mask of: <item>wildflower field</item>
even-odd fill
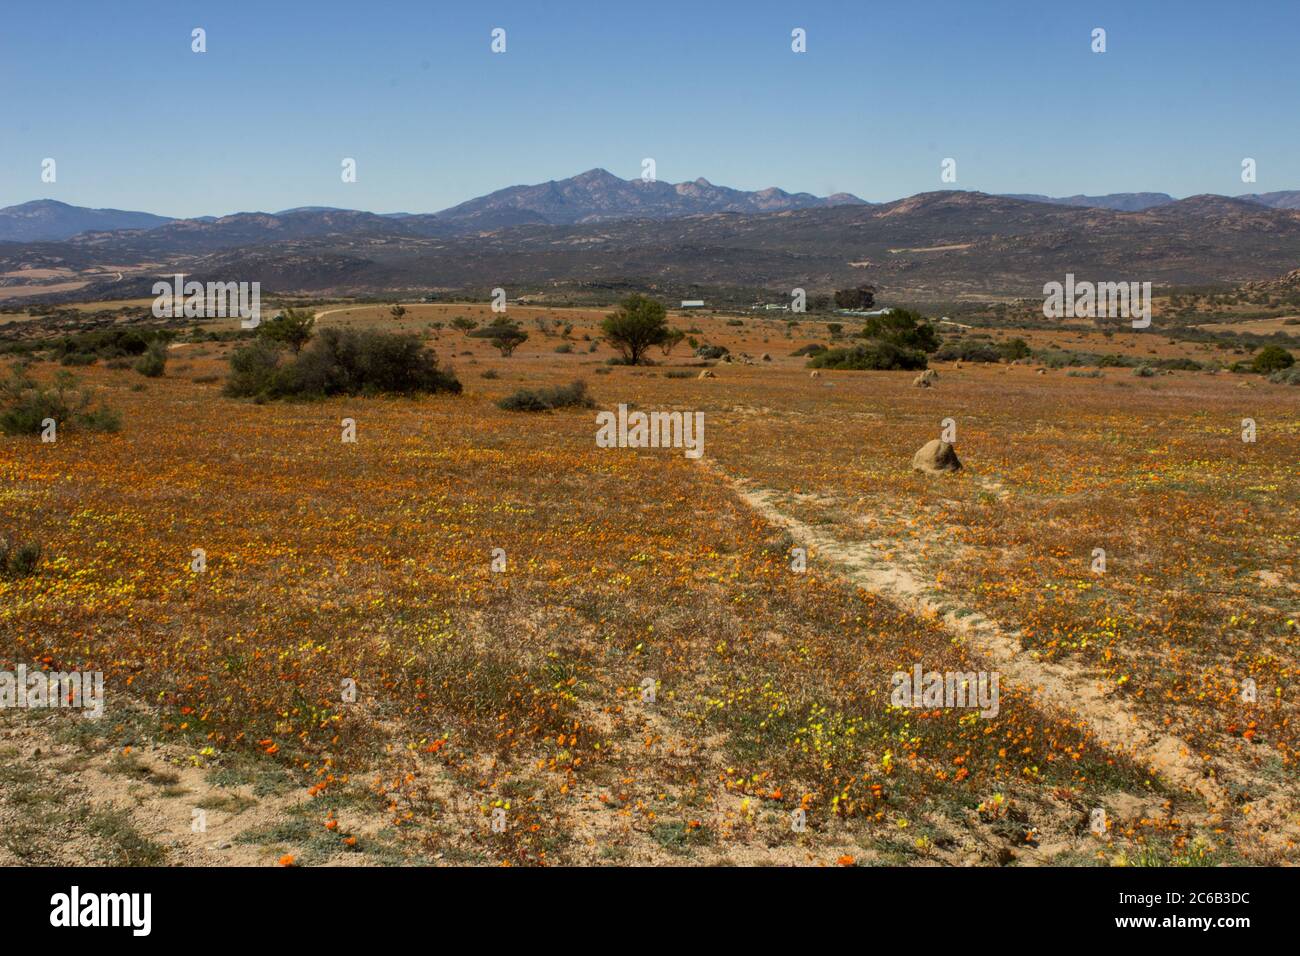
[[[399,320],[386,307],[338,304],[317,309],[319,325],[417,331],[462,381],[463,394],[257,403],[222,395],[231,343],[175,342],[161,378],[91,364],[77,376],[123,418],[120,432],[0,438],[0,531],[43,544],[41,573],[0,579],[0,666],[104,672],[106,716],[0,714],[0,861],[44,863],[60,852],[39,821],[73,829],[91,857],[116,862],[556,865],[607,864],[985,865],[1296,862],[1300,821],[1296,541],[1300,522],[1300,428],[1294,388],[1187,371],[1141,379],[1120,368],[1090,379],[1028,365],[939,363],[935,388],[912,388],[910,372],[808,372],[795,347],[829,338],[823,326],[693,314],[672,322],[755,362],[717,365],[705,380],[686,346],[646,367],[607,365],[609,345],[593,345],[604,310],[511,309],[532,336],[509,357],[446,324],[459,315],[486,322],[486,305],[409,305]],[[891,675],[914,667],[959,673],[1000,669],[985,650],[994,633],[1010,647],[997,714],[893,706]],[[695,461],[676,449],[597,448],[595,411],[619,406],[705,413],[704,456]],[[564,384],[581,378],[596,406],[526,414],[497,407],[515,389]],[[911,453],[938,433],[951,418],[964,470],[937,478],[909,471]],[[43,361],[30,374],[49,380],[58,366]]]

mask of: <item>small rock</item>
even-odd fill
[[[954,446],[950,443],[938,439],[934,439],[926,443],[913,457],[911,466],[913,470],[933,474],[958,471],[962,466],[955,452]]]

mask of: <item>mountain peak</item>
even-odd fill
[[[39,199],[0,209],[0,240],[17,241],[61,241],[83,232],[98,232],[131,229],[149,229],[170,222],[170,218],[145,213],[110,209],[94,209],[75,206],[53,199]]]
[[[588,170],[575,176],[571,177],[570,181],[586,184],[603,183],[623,183],[624,181],[607,170],[601,167],[597,167]]]

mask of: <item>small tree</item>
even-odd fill
[[[289,309],[281,313],[270,321],[260,326],[261,335],[274,344],[289,346],[295,354],[299,354],[313,334],[316,313],[306,310]]]
[[[875,287],[870,285],[862,285],[855,288],[838,290],[834,294],[834,300],[837,308],[848,310],[870,310],[874,304]]]
[[[682,342],[685,337],[685,332],[679,329],[669,329],[661,345],[662,354],[667,357],[676,346]]]
[[[662,304],[646,296],[635,293],[624,300],[617,311],[608,315],[602,324],[602,330],[608,340],[621,354],[625,363],[631,365],[640,364],[646,351],[652,346],[661,344],[670,333],[666,323],[666,310]]]
[[[906,349],[917,349],[927,352],[936,352],[940,343],[933,327],[919,312],[894,307],[887,315],[870,317],[859,334],[863,337],[885,342]]]
[[[490,341],[501,353],[502,357],[509,357],[519,345],[526,341],[529,337],[528,333],[514,326],[502,327],[492,335]]]
[[[390,308],[390,313],[394,319],[399,321],[403,318],[407,311],[403,306],[398,303],[394,303]]]

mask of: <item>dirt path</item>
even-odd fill
[[[821,529],[802,522],[779,509],[778,493],[726,475],[718,466],[702,459],[701,464],[729,485],[742,500],[774,525],[788,530],[809,552],[809,562],[819,560],[839,567],[852,582],[923,616],[937,619],[966,642],[971,650],[998,667],[1003,679],[1034,691],[1038,697],[1056,708],[1086,720],[1103,744],[1152,768],[1169,782],[1200,796],[1211,811],[1223,811],[1228,804],[1222,785],[1202,768],[1185,742],[1148,723],[1093,673],[1068,663],[1040,661],[1024,650],[1015,632],[1008,631],[983,615],[963,609],[951,609],[952,598],[896,560],[885,561],[882,550],[867,542],[846,542]],[[906,554],[906,543],[891,540],[890,550]]]

